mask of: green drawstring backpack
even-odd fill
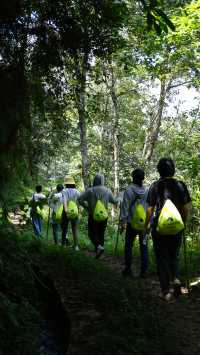
[[[61,204],[55,211],[54,218],[57,223],[60,223],[62,218],[63,206],[63,204]]]
[[[99,222],[102,221],[106,220],[108,218],[108,214],[107,210],[104,205],[102,201],[101,200],[97,200],[94,210],[93,214],[93,218],[94,220]]]
[[[48,219],[48,209],[45,208],[40,206],[39,204],[36,208],[36,212],[38,216],[39,215],[43,220],[47,221]]]
[[[182,218],[178,210],[171,200],[167,198],[159,216],[157,228],[157,232],[161,235],[175,235],[181,231],[185,228]]]
[[[68,219],[76,219],[78,216],[78,207],[75,201],[71,200],[68,203],[67,208],[67,212],[66,214]]]
[[[142,202],[144,201],[138,197],[137,197],[134,204],[134,209],[133,214],[131,220],[131,227],[136,230],[141,231],[143,231],[145,227],[146,215],[146,210]]]

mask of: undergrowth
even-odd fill
[[[118,355],[148,354],[151,348],[151,353],[162,354],[163,343],[167,350],[175,345],[175,340],[170,344],[167,339],[170,335],[170,326],[166,333],[164,329],[167,325],[167,320],[161,317],[158,324],[158,313],[157,302],[153,296],[145,293],[145,281],[131,281],[125,280],[118,274],[104,265],[102,261],[97,261],[81,252],[74,252],[72,248],[63,248],[53,245],[51,232],[47,243],[45,238],[41,241],[35,239],[30,231],[22,232],[5,227],[0,229],[0,355],[37,355],[37,341],[39,329],[39,297],[35,287],[33,270],[36,265],[43,272],[55,276],[62,281],[68,277],[73,280],[74,284],[78,284],[80,289],[80,299],[90,301],[103,316],[99,321],[99,326],[95,334],[95,351],[92,355]],[[196,241],[188,239],[187,250],[188,272],[191,280],[200,274],[199,251],[198,237]],[[106,243],[106,252],[112,254],[116,234],[109,228]],[[80,243],[82,248],[91,247],[82,225],[80,231]],[[151,267],[150,271],[156,279],[152,243],[150,239],[149,244]],[[184,249],[181,253],[181,273],[184,278],[185,268]],[[119,241],[118,255],[123,255],[123,242]],[[136,241],[135,250],[135,259],[138,263],[138,246]],[[90,331],[92,333],[92,324]]]

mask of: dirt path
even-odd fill
[[[155,275],[151,275],[146,279],[140,279],[136,277],[132,280],[126,280],[132,284],[133,289],[138,286],[140,290],[140,300],[144,305],[144,314],[146,307],[151,308],[154,313],[154,320],[156,327],[157,335],[155,338],[159,343],[157,347],[163,349],[154,355],[187,355],[189,354],[200,355],[200,339],[199,335],[200,319],[200,289],[196,288],[191,290],[190,298],[187,294],[182,295],[173,303],[168,304],[158,298],[159,288],[159,283]],[[81,301],[79,295],[79,285],[74,283],[74,280],[68,278],[64,281],[57,281],[58,292],[62,295],[66,310],[70,310],[69,315],[72,320],[72,334],[69,355],[79,354],[82,348],[82,355],[86,354],[91,355],[96,354],[95,341],[94,334],[98,334],[99,329],[101,328],[104,321],[104,314],[99,313],[95,308],[95,304],[89,303],[85,300]],[[113,256],[104,254],[97,262],[113,270],[113,272],[121,275],[121,271],[123,267],[123,258]],[[87,256],[94,258],[94,253],[87,251],[83,251]],[[91,327],[92,324],[93,331],[89,336],[85,337]],[[104,355],[117,355],[105,352]]]
[[[158,281],[156,275],[151,275],[143,280],[137,278],[138,273],[136,269],[135,279],[128,281],[133,283],[133,288],[136,282],[139,286],[141,291],[140,294],[144,303],[144,307],[152,307],[155,311],[155,322],[157,322],[158,333],[162,331],[168,333],[168,342],[163,345],[163,352],[157,355],[186,355],[190,354],[199,355],[200,351],[200,288],[196,287],[191,288],[190,294],[186,293],[183,294],[172,303],[169,304],[159,299],[158,294],[160,290]],[[104,263],[116,273],[120,273],[123,268],[123,258],[118,258],[104,254],[99,262]],[[93,254],[87,251],[86,254],[92,256]]]
[[[156,275],[150,275],[147,279],[142,280],[137,278],[127,281],[133,288],[137,287],[140,291],[140,300],[144,306],[144,314],[146,308],[151,308],[154,313],[154,324],[157,334],[156,339],[160,344],[159,349],[162,348],[162,351],[154,355],[186,355],[191,354],[196,355],[200,355],[200,339],[199,335],[200,329],[200,287],[192,287],[190,297],[186,294],[179,297],[174,303],[168,304],[158,298],[159,286]],[[66,278],[58,279],[56,273],[54,275],[54,281],[72,325],[71,332],[71,343],[68,355],[93,355],[98,354],[95,343],[95,338],[94,334],[98,335],[104,321],[105,315],[96,310],[95,303],[80,298],[81,287],[78,281],[74,281],[73,276],[69,272]],[[123,258],[118,257],[114,257],[105,253],[97,263],[104,265],[119,275],[123,267]],[[94,254],[88,251],[84,251],[85,255],[93,258]],[[103,355],[115,355],[105,351]],[[91,324],[93,330],[90,336]],[[15,217],[15,222],[15,226],[18,223]]]

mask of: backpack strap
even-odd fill
[[[132,187],[132,192],[136,194],[134,195],[136,195],[134,199],[131,203],[129,209],[130,214],[132,211],[132,209],[136,201],[140,198],[138,194],[137,194],[133,188]]]

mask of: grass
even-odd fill
[[[168,325],[167,319],[158,315],[158,306],[154,298],[145,293],[145,284],[141,281],[132,282],[124,280],[121,276],[106,266],[81,252],[77,253],[70,248],[61,248],[53,244],[52,232],[50,227],[48,242],[35,240],[29,226],[26,232],[20,233],[4,226],[0,231],[0,311],[1,315],[0,324],[0,354],[13,355],[34,355],[38,353],[34,343],[39,331],[38,325],[39,321],[38,307],[39,301],[35,287],[32,272],[32,265],[39,265],[43,272],[47,273],[56,270],[56,276],[63,284],[69,276],[76,286],[83,304],[87,302],[91,303],[101,315],[99,323],[86,330],[85,338],[89,333],[96,339],[92,355],[120,355],[149,354],[149,348],[153,354],[163,354],[163,346],[170,352],[175,345],[174,337],[171,328],[166,332]],[[200,246],[199,239],[190,235],[187,239],[187,249],[188,271],[191,280],[197,278],[200,273]],[[117,230],[110,225],[108,227],[105,246],[106,252],[112,254]],[[93,249],[87,237],[85,227],[86,219],[80,223],[80,240],[81,248]],[[150,271],[156,278],[153,249],[151,240],[149,240]],[[185,276],[184,252],[182,248],[180,260],[181,275]],[[134,250],[136,263],[139,263],[139,247],[137,239]],[[123,256],[123,240],[119,239],[118,255]],[[82,355],[87,353],[80,347]]]

